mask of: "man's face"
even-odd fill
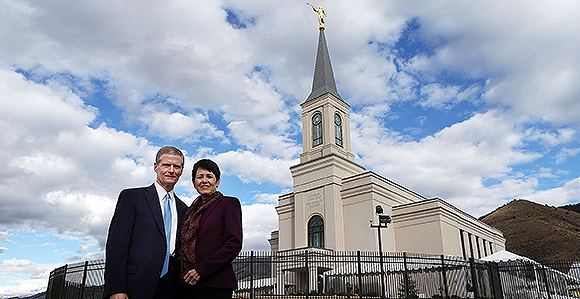
[[[157,178],[156,181],[167,191],[171,191],[179,179],[183,171],[182,167],[183,163],[182,159],[179,155],[167,154],[162,154],[159,160],[159,162],[154,164],[154,169],[157,174]]]

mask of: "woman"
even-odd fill
[[[202,159],[195,163],[192,172],[193,185],[200,195],[187,210],[182,224],[180,253],[181,265],[181,283],[179,292],[181,298],[232,298],[232,291],[237,288],[237,282],[231,262],[235,259],[242,247],[242,235],[241,206],[238,198],[225,196],[220,192],[216,190],[220,182],[220,170],[216,163],[207,159]]]

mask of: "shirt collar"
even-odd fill
[[[163,203],[164,198],[167,193],[169,193],[170,197],[170,203],[174,198],[175,197],[174,190],[167,192],[156,180],[154,185],[155,185],[158,196],[160,202]]]

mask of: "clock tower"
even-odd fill
[[[343,101],[337,90],[324,34],[324,30],[320,30],[319,41],[312,90],[306,101],[301,105],[302,111],[303,143],[303,152],[300,157],[302,163],[333,154],[340,156],[350,161],[354,161],[354,156],[351,152],[349,111],[350,106]]]
[[[339,250],[345,250],[344,214],[342,197],[343,179],[364,172],[364,168],[354,163],[354,156],[351,152],[349,111],[350,106],[343,101],[337,90],[332,69],[323,27],[320,30],[312,90],[306,101],[302,104],[303,152],[300,156],[300,163],[290,168],[293,178],[293,193],[281,196],[277,210],[279,217],[279,237],[278,244],[279,250],[302,248],[306,247]]]

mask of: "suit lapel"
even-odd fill
[[[159,201],[156,189],[154,184],[149,187],[145,189],[145,197],[148,204],[151,210],[154,219],[156,223],[160,233],[165,237],[165,232],[163,223],[161,207]]]
[[[220,196],[213,202],[211,206],[210,205],[204,213],[203,213],[199,226],[201,227],[205,221],[211,214],[214,210],[219,204],[223,198],[223,196]]]

